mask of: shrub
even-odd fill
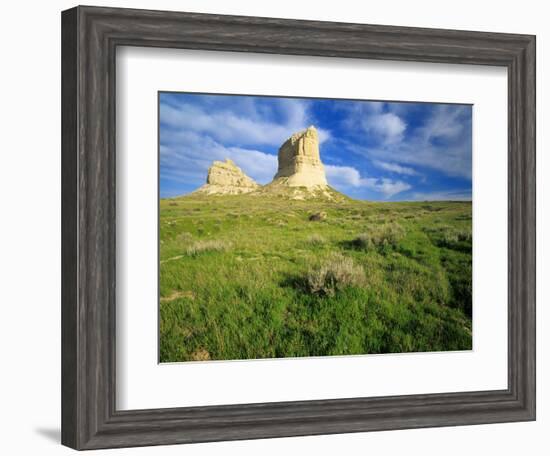
[[[323,221],[327,219],[327,215],[326,212],[322,211],[310,215],[309,217],[309,221]]]
[[[381,227],[375,234],[373,241],[376,245],[383,246],[388,245],[392,246],[396,246],[401,239],[403,238],[404,234],[404,230],[399,224],[395,223],[391,223]]]
[[[463,230],[447,229],[449,230],[442,231],[439,238],[436,240],[436,244],[440,246],[452,249],[459,250],[468,249],[471,247],[467,244],[471,244],[472,240],[472,235],[471,231],[467,230]]]
[[[442,234],[441,240],[441,244],[444,246],[451,246],[457,243],[458,241],[458,234],[454,231],[447,231]]]
[[[372,245],[372,241],[371,236],[367,233],[360,233],[357,237],[352,240],[352,245],[357,248],[366,250],[370,248]]]
[[[229,246],[226,242],[218,240],[202,240],[195,242],[186,249],[187,255],[192,256],[196,256],[202,253],[209,252],[217,251],[218,252],[227,250]]]
[[[472,235],[471,231],[459,231],[457,234],[458,241],[465,242],[472,242]]]
[[[404,230],[398,223],[390,223],[379,227],[373,228],[369,233],[365,232],[358,235],[351,241],[351,245],[356,248],[366,250],[373,247],[384,247],[388,246],[395,247],[404,235]]]
[[[325,244],[326,242],[325,238],[319,234],[315,233],[314,233],[307,238],[307,243],[314,246],[317,246]]]
[[[467,214],[460,214],[454,218],[456,219],[454,220],[461,221],[468,221],[472,219],[471,215]]]
[[[191,354],[191,359],[194,361],[207,361],[211,359],[210,354],[206,349],[200,348],[200,349],[196,351]]]
[[[193,239],[193,235],[191,233],[187,232],[182,232],[177,235],[176,240],[180,242],[187,242],[192,240]]]
[[[324,263],[313,268],[307,273],[306,280],[307,289],[310,293],[319,295],[332,296],[338,291],[340,291],[348,287],[359,286],[363,285],[365,281],[365,277],[363,268],[354,264],[352,259],[339,254],[335,254]]]

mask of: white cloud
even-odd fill
[[[414,115],[419,106],[414,103],[398,103],[370,102],[345,106],[340,109],[346,110],[346,119],[342,125],[348,129],[348,137],[344,141],[349,149],[372,160],[393,164],[408,168],[412,165],[418,165],[439,171],[449,176],[471,179],[472,147],[471,116],[471,106],[461,105],[436,104],[430,109],[431,114],[420,127],[411,127],[405,120]],[[399,173],[398,169],[379,168],[405,175],[413,175],[406,171]],[[364,139],[366,134],[368,140],[366,145]]]
[[[391,144],[402,140],[406,128],[406,124],[400,117],[393,113],[382,113],[366,116],[363,120],[362,124],[364,129],[367,133],[374,133],[379,136],[381,136],[386,143]]]
[[[359,171],[353,167],[345,166],[325,165],[325,169],[328,182],[335,187],[357,187],[361,186],[361,177]]]
[[[208,113],[198,107],[190,105],[183,105],[176,108],[161,103],[160,112],[161,122],[175,128],[198,133],[207,134],[217,140],[227,142],[236,142],[240,144],[274,144],[281,143],[288,134],[288,127],[269,123],[258,120],[254,121],[248,118],[238,116],[231,112],[225,111],[219,111]]]
[[[439,171],[449,176],[460,177],[470,179],[472,171],[472,144],[470,108],[462,105],[438,105],[431,116],[422,127],[418,128],[405,138],[397,142],[380,144],[376,147],[365,147],[349,141],[347,147],[354,152],[374,160],[389,162],[396,162],[407,165],[418,165]]]
[[[278,165],[277,156],[258,151],[238,148],[230,148],[226,150],[227,154],[227,158],[231,158],[246,174],[261,184],[266,184],[272,180],[277,171]]]
[[[364,187],[382,194],[384,197],[389,198],[394,195],[410,189],[411,187],[409,184],[402,181],[395,181],[391,179],[385,178],[361,177],[360,172],[355,168],[347,166],[343,166],[325,165],[328,183],[336,188],[346,189],[351,187],[356,188]]]
[[[161,146],[160,153],[161,177],[168,178],[186,185],[191,185],[197,187],[205,183],[208,169],[214,160],[223,160],[230,158],[248,175],[258,182],[264,184],[271,181],[277,170],[277,156],[257,150],[237,147],[226,147],[209,137],[191,132],[180,132],[176,141]]]
[[[383,194],[387,199],[394,195],[413,188],[409,184],[402,181],[394,181],[390,179],[386,178],[381,178],[372,183],[373,189]]]
[[[453,139],[464,133],[464,125],[461,118],[464,113],[464,106],[448,105],[438,105],[432,116],[421,130],[426,140],[430,140],[434,138],[440,138]]]
[[[389,111],[385,111],[385,102],[370,102],[366,103],[356,103],[352,105],[346,105],[343,109],[348,113],[344,124],[347,128],[356,132],[373,136],[378,140],[386,144],[392,144],[401,141],[407,127],[406,122],[396,113]]]
[[[328,140],[331,139],[331,134],[329,130],[325,130],[321,128],[317,127],[319,143],[322,144]]]
[[[260,108],[254,105],[253,101],[237,104],[231,109],[219,107],[210,111],[202,106],[186,103],[181,104],[176,107],[162,102],[160,108],[160,121],[176,130],[185,130],[207,135],[218,141],[246,146],[255,145],[264,145],[279,146],[292,134],[308,127],[313,120],[309,118],[307,105],[304,101],[292,99],[281,99],[276,102],[277,112],[283,119],[279,122],[265,120],[266,116],[259,112]],[[322,143],[330,138],[330,131],[318,128],[320,142]]]
[[[286,123],[290,125],[302,125],[307,123],[308,117],[307,106],[305,102],[297,99],[282,98],[278,100],[278,105],[280,109],[284,114],[286,119]]]
[[[414,169],[407,167],[402,166],[398,164],[394,163],[385,162],[380,160],[373,160],[373,164],[379,168],[388,171],[400,174],[412,176],[418,174]]]

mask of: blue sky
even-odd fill
[[[161,92],[159,96],[160,197],[169,197],[189,193],[205,183],[208,168],[214,160],[232,159],[248,175],[261,184],[269,183],[276,173],[278,148],[293,133],[314,124],[319,131],[321,159],[325,166],[328,181],[331,186],[353,198],[382,201],[439,200],[471,200],[472,150],[472,107],[468,105],[366,101],[175,93]]]

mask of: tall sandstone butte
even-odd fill
[[[328,186],[324,168],[320,158],[318,134],[315,126],[311,126],[305,130],[295,133],[281,146],[278,152],[278,170],[272,183],[286,185],[291,187],[324,188]]]
[[[258,184],[244,173],[234,162],[227,158],[225,162],[214,161],[208,171],[207,183],[194,192],[195,194],[218,195],[235,195],[249,193],[255,195],[275,195],[295,200],[302,200],[320,198],[336,201],[342,200],[343,196],[328,185],[323,164],[320,159],[318,135],[315,126],[311,126],[305,130],[295,133],[283,143],[278,152],[278,170],[271,183],[264,186]]]
[[[226,159],[224,162],[215,160],[208,170],[207,183],[195,191],[195,193],[206,194],[228,194],[226,195],[249,193],[261,187],[254,180],[249,177],[230,159]]]

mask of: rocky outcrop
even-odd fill
[[[230,159],[226,159],[224,162],[220,161],[214,161],[208,172],[207,179],[207,183],[194,192],[195,193],[212,195],[216,194],[227,195],[232,195],[248,193],[255,191],[260,187],[254,180],[249,177]]]
[[[322,188],[328,186],[324,168],[320,158],[318,134],[315,126],[311,126],[303,131],[295,133],[281,146],[278,152],[278,170],[271,185],[283,185],[291,187]]]
[[[333,201],[343,201],[346,197],[333,189],[328,185],[323,164],[320,158],[318,135],[315,126],[311,126],[305,130],[295,133],[278,149],[278,170],[272,182],[263,186],[256,183],[229,159],[224,162],[215,161],[208,171],[207,183],[193,193],[197,194],[220,195],[234,195],[248,193],[257,196],[268,195],[293,200],[323,199]]]

